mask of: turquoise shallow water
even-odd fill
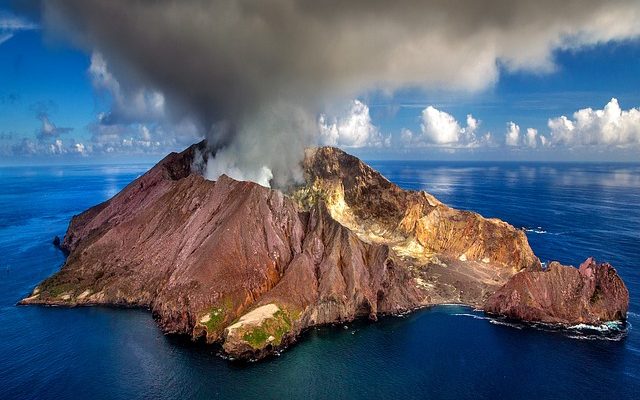
[[[307,332],[299,343],[275,359],[253,364],[236,364],[220,358],[213,349],[161,334],[147,311],[103,308],[74,308],[17,307],[14,303],[62,265],[64,256],[51,245],[52,236],[64,234],[70,216],[108,198],[145,171],[149,165],[0,168],[0,399],[92,398],[97,399],[252,398],[301,398],[310,399],[363,398],[449,399],[472,398],[637,398],[640,391],[640,174],[640,165],[372,162],[373,166],[404,188],[427,190],[448,204],[500,218],[527,230],[530,243],[541,259],[577,264],[590,254],[613,263],[631,291],[631,309],[626,335],[602,335],[592,331],[555,332],[531,327],[502,325],[462,306],[442,306],[401,317],[388,317],[376,323],[356,322],[343,326],[325,327]]]

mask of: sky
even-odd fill
[[[640,5],[636,2],[612,2],[610,9],[568,10],[559,23],[544,24],[555,14],[563,15],[563,10],[520,11],[516,7],[495,23],[494,10],[473,13],[480,22],[463,19],[464,9],[449,10],[437,0],[429,10],[407,3],[405,15],[357,0],[343,10],[308,9],[294,0],[294,12],[288,8],[211,14],[211,19],[225,14],[235,37],[229,40],[225,29],[210,30],[208,22],[174,26],[174,22],[224,7],[214,2],[87,1],[83,3],[52,1],[24,3],[0,0],[0,161],[2,165],[64,163],[149,162],[206,137],[215,147],[217,164],[206,166],[210,176],[236,171],[236,175],[258,181],[286,175],[293,160],[277,160],[281,155],[312,144],[334,145],[367,159],[554,161],[640,161],[640,29],[634,17],[640,17]],[[294,32],[298,21],[308,19],[330,25],[332,40],[322,40],[328,32],[304,33],[300,41],[278,46],[279,30],[269,30],[252,22],[255,14],[267,21],[283,19]],[[520,28],[519,15],[530,16],[536,33]],[[143,31],[135,21],[141,16],[158,19]],[[430,13],[437,16],[414,21],[412,14]],[[540,2],[540,8],[554,8],[554,2]],[[494,23],[517,27],[488,29]],[[111,17],[114,30],[100,23]],[[458,30],[450,31],[444,26],[458,24]],[[273,39],[258,39],[274,31]],[[215,44],[202,45],[202,37]]]

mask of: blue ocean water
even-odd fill
[[[387,317],[376,323],[361,322],[309,330],[295,347],[266,362],[239,365],[218,357],[214,348],[195,345],[179,338],[162,335],[147,311],[98,308],[17,307],[16,302],[63,264],[63,255],[50,244],[53,235],[64,235],[70,216],[110,197],[146,170],[150,165],[25,167],[0,168],[0,399],[51,399],[84,398],[99,399],[252,398],[359,399],[382,398],[425,399],[508,398],[563,399],[639,398],[640,391],[640,164],[550,164],[371,162],[372,166],[404,188],[426,190],[447,204],[505,220],[526,230],[534,251],[544,261],[553,259],[576,265],[590,255],[614,264],[632,294],[626,335],[605,338],[588,331],[556,332],[528,327],[502,325],[462,306],[442,306],[401,317]]]

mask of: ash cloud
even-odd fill
[[[118,93],[159,93],[163,98],[161,118],[169,123],[190,120],[207,138],[213,154],[207,165],[208,178],[215,179],[220,172],[281,187],[301,177],[297,166],[305,147],[318,139],[318,117],[328,106],[373,90],[389,92],[408,87],[471,91],[484,89],[498,79],[500,69],[545,72],[554,70],[553,51],[559,49],[573,49],[592,44],[637,37],[640,33],[640,6],[637,1],[524,1],[398,0],[313,1],[295,0],[254,1],[86,0],[52,0],[45,3],[44,17],[47,30],[71,38],[80,46],[103,57],[119,85]],[[121,98],[110,116],[122,115],[128,100]]]

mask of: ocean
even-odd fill
[[[364,321],[309,330],[297,344],[277,357],[255,363],[235,363],[221,358],[214,347],[194,344],[182,338],[162,335],[148,311],[99,307],[57,308],[14,305],[38,283],[61,267],[65,256],[50,243],[55,235],[63,236],[71,216],[111,197],[151,165],[0,167],[0,399],[199,399],[222,398],[257,399],[303,398],[308,399],[472,399],[483,398],[522,399],[631,399],[640,397],[640,164],[491,163],[386,161],[369,163],[392,181],[407,189],[425,190],[451,206],[476,211],[487,217],[498,217],[526,230],[532,248],[542,261],[556,260],[576,266],[590,255],[613,264],[629,288],[631,299],[628,323],[620,330],[599,331],[580,327],[564,332],[542,327],[503,324],[469,308],[454,305],[431,308],[401,317],[386,317],[375,323]]]

